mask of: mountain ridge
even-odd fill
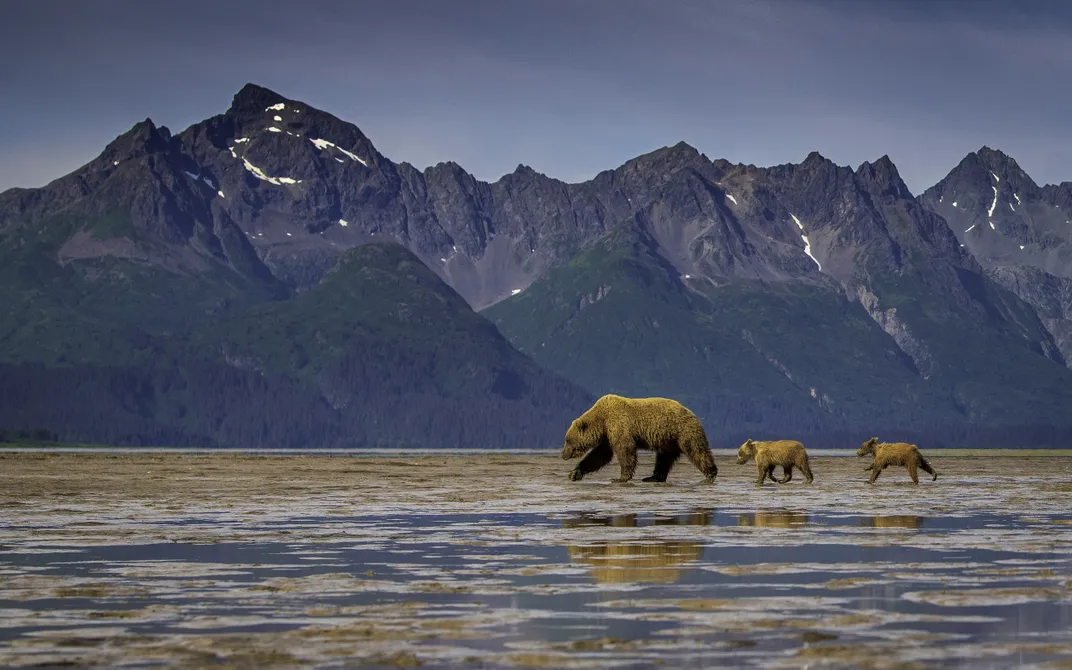
[[[195,296],[210,296],[210,286],[228,287],[214,304],[182,303],[219,319],[264,312],[266,321],[286,321],[293,301],[322,294],[333,270],[355,249],[387,243],[401,245],[474,309],[483,310],[523,353],[597,395],[607,387],[639,396],[653,392],[694,397],[717,422],[711,432],[726,435],[764,415],[773,427],[795,428],[776,419],[780,401],[815,431],[850,430],[871,415],[919,432],[949,421],[1005,429],[1019,418],[1040,425],[1059,421],[1072,404],[1066,391],[1072,327],[1065,330],[1071,290],[1045,269],[981,261],[926,194],[914,198],[888,155],[850,169],[811,151],[801,163],[760,168],[709,158],[684,141],[643,154],[574,185],[548,177],[523,164],[490,184],[477,179],[451,160],[421,169],[385,158],[357,126],[252,83],[237,92],[227,110],[176,133],[143,120],[111,143],[97,159],[41,189],[0,193],[0,250],[27,272],[30,257],[56,263],[91,294],[106,276],[129,282],[145,273],[179,277]],[[647,360],[624,377],[598,349],[614,319],[629,327],[620,349]],[[735,357],[753,361],[743,370],[768,384],[747,383],[744,398],[715,370],[706,382],[689,371],[736,365]],[[978,214],[979,171],[1000,157],[996,151],[967,160],[964,201]],[[316,384],[286,346],[267,355],[293,383]],[[152,281],[145,309],[161,311],[169,289]],[[660,320],[630,313],[622,295],[665,314]],[[802,346],[791,344],[798,321],[812,324]],[[28,355],[37,350],[16,326],[9,331]],[[1041,188],[1039,197],[1057,202],[1065,190]],[[893,414],[882,406],[882,396],[901,394]],[[842,332],[808,312],[850,324]],[[17,291],[23,315],[33,313],[33,302]],[[681,331],[668,340],[653,321]],[[669,355],[667,346],[694,349],[688,356]],[[1032,400],[1032,388],[1045,389],[1045,403]],[[607,249],[615,239],[631,256]],[[851,371],[876,379],[873,389]]]

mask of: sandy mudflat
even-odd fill
[[[571,465],[551,455],[332,457],[0,453],[0,665],[231,667],[453,666],[554,667],[687,665],[896,667],[958,664],[987,667],[1072,661],[1072,457],[927,455],[942,476],[911,485],[904,470],[889,469],[874,487],[866,483],[865,458],[814,457],[815,483],[754,486],[755,466],[736,466],[728,452],[716,452],[718,483],[704,487],[692,465],[680,463],[666,484],[642,484],[653,463],[643,458],[635,483],[611,485],[615,464],[576,484],[565,480]]]

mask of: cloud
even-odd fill
[[[310,2],[297,13],[292,2],[240,0],[225,3],[190,0],[181,6],[128,0],[76,3],[41,0],[0,7],[0,58],[20,65],[0,73],[9,101],[0,111],[0,187],[46,180],[45,171],[85,162],[87,147],[99,148],[145,115],[176,130],[223,110],[242,83],[254,81],[353,121],[390,157],[423,167],[448,158],[490,181],[524,163],[553,176],[576,181],[639,154],[683,139],[711,156],[763,165],[802,160],[811,149],[851,166],[889,153],[914,193],[940,179],[965,154],[985,144],[1010,152],[1040,182],[1072,177],[1072,162],[1050,148],[1072,140],[1065,118],[1072,92],[1059,84],[1072,57],[1072,5],[1031,2],[1026,10],[995,0],[976,0],[968,12],[958,0],[859,2],[855,0],[585,0],[475,0],[459,3],[388,0]]]

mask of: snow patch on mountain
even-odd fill
[[[277,185],[300,183],[301,180],[296,180],[289,177],[273,177],[266,174],[258,167],[252,164],[248,159],[242,158],[245,169],[261,180]]]
[[[805,252],[816,264],[821,272],[822,267],[820,263],[811,252],[810,242],[806,234],[801,233],[801,238],[805,245]],[[802,232],[804,229],[803,225],[795,215],[791,214],[790,215]]]
[[[361,163],[363,165],[368,166],[367,162],[348,150],[342,148],[327,140],[318,138],[308,138],[318,149],[323,150],[327,148],[332,148],[337,150],[354,160]]]

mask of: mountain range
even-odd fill
[[[684,142],[646,154],[582,183],[563,183],[522,166],[493,183],[479,181],[454,162],[421,169],[385,158],[355,125],[251,83],[236,93],[229,110],[175,134],[147,119],[109,144],[95,160],[41,188],[7,190],[0,202],[0,429],[49,429],[65,439],[118,443],[265,446],[531,447],[558,445],[568,423],[602,393],[677,397],[698,412],[717,446],[735,446],[744,437],[800,435],[816,446],[849,446],[873,434],[909,436],[927,444],[994,445],[1059,444],[1072,433],[1072,183],[1038,187],[1010,157],[986,147],[970,154],[940,182],[914,198],[887,156],[851,170],[812,152],[802,163],[762,168],[710,159]]]

